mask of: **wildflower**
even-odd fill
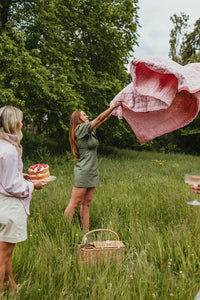
[[[178,167],[180,166],[178,165],[180,164],[176,163],[171,166],[175,168]]]
[[[169,261],[168,264],[168,268],[172,267],[171,266],[171,261]]]
[[[91,278],[89,277],[86,278],[88,279],[86,280],[91,281]]]

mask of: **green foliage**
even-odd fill
[[[42,163],[42,161],[48,161],[52,155],[58,155],[66,152],[67,147],[62,144],[57,140],[52,138],[50,138],[42,134],[34,134],[33,132],[23,131],[23,138],[21,143],[23,148],[23,154],[26,158],[26,159],[34,161],[36,165],[36,163]]]
[[[23,110],[25,122],[26,124],[31,118],[41,131],[54,134],[62,129],[67,134],[66,124],[70,118],[70,114],[69,110],[77,106],[73,102],[75,99],[76,92],[72,91],[63,74],[58,80],[54,81],[50,72],[42,63],[41,59],[35,55],[34,51],[28,51],[25,45],[23,33],[19,33],[15,30],[3,32],[0,38],[0,98],[2,105],[10,104],[19,107]]]
[[[171,30],[170,37],[170,42],[169,40],[170,45],[170,49],[169,56],[173,60],[179,63],[182,63],[181,55],[180,51],[181,53],[180,47],[181,49],[181,44],[183,41],[183,36],[185,32],[185,28],[186,30],[188,27],[188,23],[189,16],[188,16],[183,13],[181,13],[178,17],[175,13],[170,19],[175,27]]]
[[[11,3],[11,0],[1,0],[0,3],[0,31],[2,31],[4,27],[5,28],[8,18],[9,11]]]
[[[189,62],[199,62],[200,48],[200,19],[199,19],[195,22],[193,31],[185,34],[184,41],[181,46],[181,50],[180,52],[182,60],[183,63],[185,64]]]
[[[188,24],[189,16],[187,16],[182,12],[180,16],[174,15],[170,18],[173,23],[174,27],[171,31],[170,38],[170,51],[169,56],[174,60],[179,63],[183,65],[190,63],[195,63],[200,62],[200,19],[196,20],[193,30],[189,32],[189,28]],[[179,145],[179,148],[184,149],[184,152],[188,152],[198,154],[200,153],[199,144],[199,127],[200,119],[198,115],[197,118],[190,124],[184,128],[180,129],[178,134],[178,138],[175,143]],[[176,132],[173,134],[176,139]]]
[[[170,51],[169,56],[175,61],[183,65],[194,62],[199,62],[200,48],[200,19],[196,20],[195,24],[194,25],[194,29],[190,32],[188,32],[189,27],[188,24],[189,16],[187,16],[183,13],[181,13],[180,17],[175,14],[170,18],[174,26],[175,27],[171,30],[170,37]]]
[[[125,258],[117,263],[97,265],[90,267],[85,267],[77,261],[78,246],[81,242],[83,235],[80,225],[79,213],[77,209],[72,225],[68,224],[63,216],[63,212],[69,201],[73,182],[73,163],[60,156],[51,156],[49,163],[51,174],[57,177],[56,181],[49,183],[42,191],[34,191],[31,203],[31,214],[28,218],[28,240],[16,245],[13,256],[13,270],[15,278],[20,287],[15,299],[31,300],[36,299],[64,299],[103,299],[108,300],[129,299],[194,299],[199,289],[200,283],[199,273],[200,267],[199,229],[200,223],[198,207],[187,206],[187,201],[194,199],[195,195],[188,185],[184,183],[184,173],[199,173],[200,158],[187,155],[167,154],[121,150],[116,149],[111,155],[99,157],[99,167],[101,184],[95,191],[90,208],[90,229],[107,228],[115,231],[126,246]],[[88,235],[89,241],[115,239],[113,235],[108,234],[100,235]],[[31,162],[24,161],[25,173]],[[2,300],[9,299],[6,290]]]
[[[68,135],[68,127],[71,113],[78,108],[84,109],[92,118],[104,110],[112,99],[124,86],[129,80],[129,76],[126,71],[125,65],[129,55],[137,41],[136,35],[138,22],[137,11],[137,0],[122,0],[118,1],[100,0],[85,1],[81,0],[66,1],[60,0],[52,0],[48,1],[38,0],[28,1],[9,1],[9,10],[2,8],[7,15],[7,21],[1,34],[0,47],[1,60],[0,95],[3,104],[15,104],[23,109],[25,123],[34,122],[38,131],[53,136],[60,140],[66,139]],[[115,130],[119,130],[117,122]],[[106,134],[106,138],[108,141],[110,136]]]

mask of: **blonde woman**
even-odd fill
[[[29,214],[29,206],[33,189],[42,189],[46,183],[45,181],[40,181],[33,183],[26,180],[29,176],[27,174],[23,174],[23,165],[21,157],[22,155],[22,149],[20,142],[22,138],[22,134],[21,130],[22,126],[23,116],[22,112],[17,108],[10,106],[5,106],[0,108],[0,295],[2,290],[4,281],[7,281],[11,293],[13,293],[18,289],[13,276],[11,257],[16,243],[23,241],[27,239],[27,214]]]
[[[74,169],[74,185],[72,191],[71,199],[64,213],[68,218],[71,222],[76,208],[81,204],[80,211],[82,226],[85,231],[89,231],[89,207],[94,193],[95,187],[99,185],[98,165],[97,154],[97,148],[99,143],[96,134],[96,128],[106,121],[111,115],[112,111],[118,106],[122,104],[123,100],[118,100],[114,105],[103,112],[96,118],[89,123],[88,116],[81,110],[76,111],[72,114],[70,122],[70,129],[69,134],[72,153],[73,153],[77,162]]]

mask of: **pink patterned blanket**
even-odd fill
[[[111,105],[118,99],[124,99],[123,105],[113,110],[113,115],[117,116],[120,120],[123,116],[127,121],[135,133],[141,145],[154,138],[182,127],[190,123],[198,114],[200,107],[200,63],[194,63],[183,66],[169,59],[148,57],[132,60],[130,64],[130,71],[132,78],[132,82],[114,97],[110,104]]]

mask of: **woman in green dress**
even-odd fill
[[[106,121],[111,115],[112,111],[118,106],[122,104],[123,100],[118,100],[115,104],[103,112],[96,118],[92,121],[89,122],[88,117],[85,113],[81,110],[76,111],[72,114],[70,122],[70,129],[69,133],[71,148],[77,162],[74,168],[74,185],[72,190],[71,199],[64,213],[68,218],[71,223],[76,208],[81,204],[80,210],[80,214],[82,225],[84,230],[89,230],[89,207],[94,193],[95,187],[99,185],[98,165],[97,154],[97,148],[99,143],[96,134],[96,128]]]

